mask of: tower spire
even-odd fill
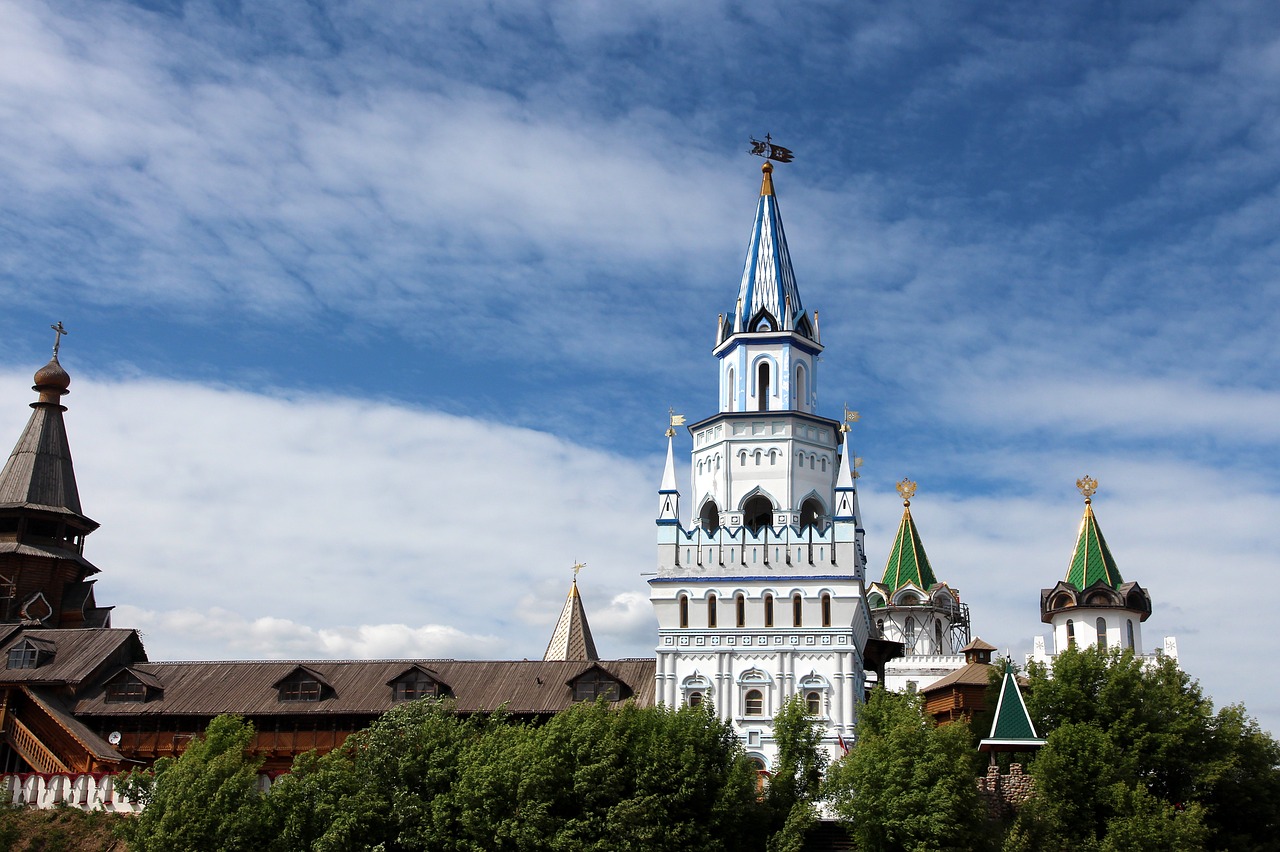
[[[916,483],[905,478],[895,486],[904,502],[904,511],[891,553],[887,562],[882,582],[891,592],[896,591],[908,582],[913,583],[924,592],[930,590],[937,582],[910,511],[910,501],[916,490]]]
[[[782,330],[787,312],[794,318],[795,327],[808,330],[809,322],[800,323],[804,310],[795,279],[772,178],[773,164],[766,161],[762,166],[763,174],[759,201],[743,271],[733,325],[735,331],[756,331],[766,321],[769,332]]]
[[[582,603],[577,584],[577,575],[580,569],[585,567],[585,563],[578,563],[573,566],[574,575],[570,591],[556,625],[543,659],[547,661],[556,660],[574,660],[595,661],[599,659]]]
[[[1101,579],[1113,588],[1118,588],[1124,582],[1113,557],[1104,539],[1091,505],[1091,497],[1097,492],[1097,480],[1086,476],[1076,481],[1077,486],[1084,498],[1084,512],[1077,541],[1065,579],[1081,591]]]

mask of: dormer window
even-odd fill
[[[399,675],[388,683],[392,690],[392,701],[397,702],[404,702],[417,700],[430,697],[438,697],[447,692],[447,687],[434,677],[430,671],[419,666],[414,666]]]
[[[618,701],[623,697],[623,684],[599,667],[594,667],[568,683],[574,690],[574,701],[593,701],[600,698],[610,701]]]
[[[159,680],[148,673],[126,667],[104,683],[104,702],[109,703],[142,703],[163,694],[163,687]]]
[[[46,640],[28,638],[23,640],[8,651],[7,669],[33,669],[53,659],[55,647],[53,643]]]
[[[332,686],[317,672],[304,666],[299,666],[287,676],[273,685],[278,691],[278,700],[282,702],[319,702],[332,692]]]

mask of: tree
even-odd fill
[[[134,852],[203,852],[210,849],[229,850],[261,850],[268,845],[271,829],[267,806],[256,785],[261,760],[249,757],[247,751],[254,738],[253,726],[237,716],[220,716],[211,721],[203,737],[195,738],[179,758],[161,758],[149,773],[136,773],[124,784],[148,803],[140,816],[122,823],[121,830]]]
[[[822,744],[825,727],[810,714],[804,696],[796,695],[782,705],[774,720],[774,736],[778,749],[778,758],[765,796],[775,826],[767,845],[769,852],[798,852],[803,846],[805,835],[817,820],[816,801],[827,761],[827,754]]]
[[[914,693],[897,694],[880,689],[874,690],[859,716],[857,739],[849,754],[833,765],[823,790],[862,851],[869,852],[893,852],[897,850],[974,850],[990,845],[986,811],[979,798],[972,769],[973,742],[966,724],[960,721],[938,726],[924,713],[921,698]]]

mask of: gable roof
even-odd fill
[[[1114,589],[1124,583],[1115,561],[1103,537],[1092,509],[1090,500],[1086,498],[1084,513],[1075,547],[1065,580],[1080,591],[1101,580]]]
[[[1006,663],[1000,694],[989,737],[981,741],[979,749],[985,751],[1029,751],[1043,745],[1045,740],[1037,737],[1036,733],[1011,666]]]

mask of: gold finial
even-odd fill
[[[674,427],[685,425],[685,415],[675,413],[673,408],[669,408],[669,426],[665,433],[667,437],[671,438],[676,435],[676,431]]]
[[[772,164],[766,161],[762,166],[762,170],[763,176],[760,194],[762,197],[767,196],[772,196],[775,194],[771,176],[773,169]]]
[[[914,496],[917,488],[917,483],[904,477],[902,481],[896,484],[896,489],[904,501],[904,507],[909,507],[911,498]]]
[[[1091,498],[1096,492],[1098,484],[1097,480],[1086,475],[1076,481],[1076,486],[1084,497],[1086,505],[1091,504]]]

